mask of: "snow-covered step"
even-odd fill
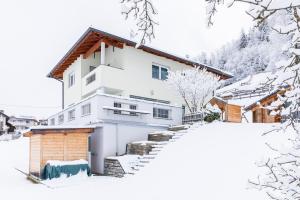
[[[158,152],[149,152],[149,155],[158,155]]]
[[[140,160],[139,162],[143,164],[151,163],[150,162],[150,160]]]
[[[162,150],[160,149],[154,148],[149,152],[160,152]]]
[[[177,139],[179,139],[183,136],[174,136],[173,135],[172,140]]]
[[[151,160],[157,158],[154,156],[147,155],[149,156],[146,155],[140,158],[142,159],[146,159]]]

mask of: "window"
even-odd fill
[[[159,67],[154,65],[152,65],[152,78],[157,79],[159,79]]]
[[[97,68],[94,66],[89,66],[89,72],[93,71],[93,70]]]
[[[137,110],[137,106],[135,105],[129,105],[130,110]],[[136,116],[138,114],[134,112],[130,112],[131,117],[132,116]]]
[[[153,109],[153,117],[156,118],[169,119],[169,117],[170,111],[168,109],[154,108]]]
[[[50,121],[50,125],[53,125],[51,126],[55,125],[55,119],[53,117]]]
[[[75,119],[75,109],[71,110],[68,112],[68,120],[71,121]]]
[[[162,68],[161,66],[161,80],[166,80],[168,76],[168,69],[166,68]]]
[[[116,103],[115,101],[114,106],[116,108],[121,108],[121,106],[122,108],[121,103]],[[114,114],[121,114],[121,111],[119,110],[114,110]]]
[[[162,80],[166,80],[168,76],[168,68],[156,65],[152,65],[152,78]]]
[[[86,85],[90,84],[91,83],[96,80],[96,74],[92,74],[91,76],[87,77],[86,81]]]
[[[91,113],[91,104],[89,103],[90,104],[83,105],[81,108],[81,112],[82,116],[90,115]]]
[[[75,84],[75,73],[73,72],[69,74],[69,81],[68,79],[69,83],[68,81],[68,86],[71,87]]]
[[[62,114],[58,116],[58,123],[61,124],[64,122],[64,115]]]

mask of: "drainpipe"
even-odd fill
[[[53,77],[51,73],[50,72],[47,76],[48,78],[52,78],[62,83],[62,109],[64,109],[64,84],[63,80],[58,79]]]
[[[57,80],[60,82],[61,82],[62,86],[62,111],[64,108],[64,82],[62,80],[56,79]]]

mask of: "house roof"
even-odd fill
[[[265,100],[278,94],[280,94],[280,92],[282,92],[286,91],[286,89],[290,86],[286,86],[280,89],[276,89],[272,92],[269,94],[262,97],[255,102],[249,105],[244,108],[246,111],[250,110],[257,106],[257,103]]]
[[[23,134],[25,137],[29,137],[33,135],[34,134],[40,134],[55,133],[59,134],[64,133],[62,134],[69,133],[80,133],[85,134],[92,133],[94,130],[95,126],[34,126],[36,127],[31,127],[28,131]]]
[[[101,40],[105,40],[106,44],[107,44],[121,48],[125,45],[134,47],[138,44],[132,41],[109,33],[90,27],[86,31],[73,46],[65,55],[56,65],[47,76],[57,79],[62,79],[63,73],[81,54],[85,54],[87,52],[92,48],[95,47],[94,45]],[[207,69],[207,71],[214,73],[218,75],[223,79],[233,78],[233,75],[227,72],[217,69],[213,67],[201,64],[182,57],[159,50],[158,49],[143,45],[142,45],[137,48],[144,51],[155,55],[164,57],[182,63],[189,65],[194,67],[194,66]]]
[[[288,82],[283,83],[278,78],[278,74],[271,72],[264,72],[249,76],[243,79],[232,84],[222,88],[216,91],[216,93],[219,98],[226,99],[226,103],[233,104],[243,106],[246,111],[251,109],[258,104],[257,103],[262,101],[268,98],[289,87]]]
[[[35,117],[31,116],[10,116],[11,119],[16,119],[25,120],[29,120],[36,121],[37,123],[37,119]]]

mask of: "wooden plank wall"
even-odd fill
[[[40,149],[41,147],[41,135],[32,135],[34,136],[30,137],[30,158],[29,169],[30,173],[31,173],[38,176],[40,175],[40,171],[41,153]]]
[[[68,161],[77,160],[81,159],[88,160],[88,134],[76,133],[70,133],[66,134],[60,133],[52,133],[54,134],[49,133],[51,134],[46,134],[42,136],[42,152],[41,169],[43,168],[48,160],[53,160]]]
[[[237,105],[228,104],[226,105],[225,116],[225,121],[229,122],[233,122],[240,123],[241,121],[241,107]]]

